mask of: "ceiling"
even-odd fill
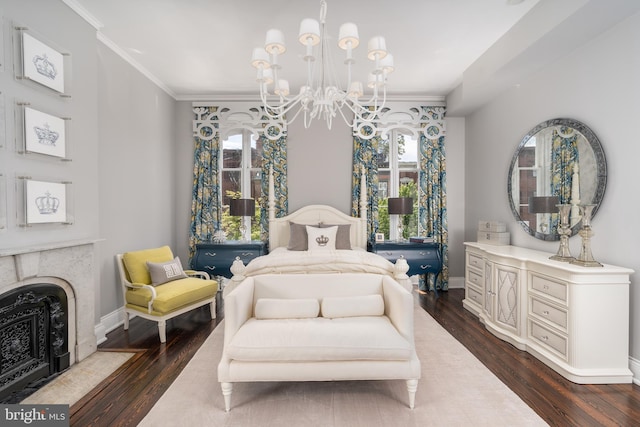
[[[279,27],[284,33],[288,48],[280,61],[283,67],[281,75],[289,80],[294,93],[305,80],[305,65],[301,58],[305,48],[297,42],[299,23],[304,18],[320,19],[320,0],[62,0],[97,28],[100,39],[126,59],[176,99],[190,100],[232,95],[257,96],[256,71],[250,64],[252,49],[264,45],[266,30]],[[354,79],[365,81],[372,64],[366,57],[366,43],[374,35],[384,35],[389,52],[394,56],[395,70],[388,78],[388,93],[394,95],[445,96],[460,84],[464,71],[533,7],[539,0],[327,0],[326,28],[331,38],[336,41],[339,27],[344,21],[357,23],[361,42],[355,53]],[[346,81],[343,63],[344,51],[332,45],[335,66],[339,79]]]

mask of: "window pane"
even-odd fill
[[[400,169],[417,169],[417,156],[418,152],[417,147],[417,141],[414,137],[400,134],[398,137],[398,158],[399,160],[398,165]]]
[[[262,156],[263,152],[262,147],[262,141],[259,137],[256,141],[255,137],[252,133],[251,138],[251,168],[260,168],[262,163]]]
[[[390,151],[389,142],[388,138],[379,141],[378,149],[378,153],[377,159],[378,169],[389,168],[390,160],[389,161]]]
[[[222,183],[221,187],[222,191],[222,202],[223,206],[229,206],[229,199],[236,198],[241,198],[241,176],[240,171],[222,171]]]
[[[235,135],[230,135],[227,139],[222,142],[223,158],[223,168],[240,168],[242,159],[242,134],[237,134]]]

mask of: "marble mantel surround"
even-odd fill
[[[45,244],[26,248],[8,249],[0,249],[0,294],[25,285],[40,283],[50,283],[62,287],[67,294],[68,304],[68,321],[70,360],[71,365],[82,360],[97,350],[97,340],[95,335],[94,260],[94,246],[96,239]]]

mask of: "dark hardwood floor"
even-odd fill
[[[544,419],[550,426],[640,426],[640,387],[631,384],[609,385],[577,385],[565,379],[525,352],[521,351],[489,334],[476,317],[462,308],[463,290],[453,289],[436,297],[433,293],[418,296],[421,306]],[[70,408],[71,426],[136,426],[178,375],[210,333],[223,318],[223,306],[219,300],[218,319],[211,321],[207,306],[169,321],[167,325],[167,343],[159,344],[156,324],[139,318],[132,319],[129,331],[125,332],[121,327],[108,334],[108,341],[98,347],[100,351],[134,351],[136,355],[80,401]]]

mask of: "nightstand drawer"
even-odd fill
[[[222,243],[206,243],[196,244],[196,252],[191,263],[191,268],[195,270],[205,271],[214,276],[223,276],[229,278],[232,276],[230,268],[236,258],[240,258],[245,265],[255,258],[266,254],[266,244],[261,242],[236,242],[235,241]]]
[[[408,276],[429,273],[440,273],[442,266],[439,245],[435,243],[392,242],[376,243],[372,248],[372,251],[390,261],[395,263],[398,258],[405,258],[409,266]]]

